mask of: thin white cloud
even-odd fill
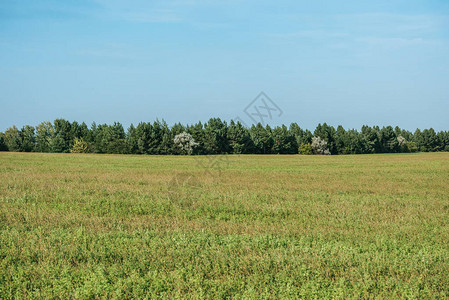
[[[283,38],[287,39],[294,38],[342,38],[347,37],[350,35],[348,33],[338,32],[329,31],[325,30],[302,30],[300,31],[293,32],[279,33],[273,33],[265,34],[269,37],[278,38]]]
[[[76,55],[87,57],[112,59],[141,60],[149,57],[149,54],[145,50],[133,45],[120,43],[102,43],[97,45],[93,45],[92,47],[84,48],[79,49],[73,52]]]
[[[124,19],[128,21],[142,23],[177,23],[183,20],[174,12],[170,10],[164,9],[157,9],[147,12],[143,11],[141,12],[132,11],[134,12],[128,12],[120,13],[117,17]]]
[[[396,34],[413,36],[414,35],[420,36],[424,34],[430,34],[434,32],[437,32],[449,25],[449,16],[439,15],[412,15],[398,14],[376,13],[365,13],[361,14],[356,14],[336,15],[334,17],[338,25],[343,26],[350,24],[353,28],[354,31],[379,32],[384,32],[391,35]]]
[[[128,2],[109,0],[95,0],[102,8],[101,17],[124,20],[126,21],[140,23],[177,23],[182,21],[180,14],[175,10],[175,6],[181,5],[180,1],[176,4],[166,1],[126,1]],[[186,6],[187,2],[183,1]]]
[[[206,9],[211,9],[214,11],[220,11],[221,7],[230,7],[242,2],[241,0],[230,0],[226,1],[218,0],[177,0],[173,1],[161,0],[137,0],[131,1],[109,0],[94,0],[103,9],[102,17],[106,17],[123,20],[131,22],[146,23],[174,23],[185,22],[199,24],[205,23],[205,27],[212,26],[211,20],[208,20],[208,15],[201,15],[206,20],[200,20],[195,14]],[[217,25],[222,27],[222,24]]]
[[[375,37],[364,37],[356,39],[356,41],[368,44],[368,45],[373,46],[385,48],[399,48],[420,45],[430,43],[430,41],[427,41],[421,38],[395,38]]]

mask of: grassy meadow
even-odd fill
[[[217,156],[213,157],[49,154],[0,152],[0,299],[27,298],[314,298],[449,298],[449,153],[336,156]]]

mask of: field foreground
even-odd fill
[[[216,157],[146,156],[0,153],[0,299],[17,298],[151,298],[158,297],[229,298],[276,298],[311,297],[358,298],[362,297],[449,298],[449,153],[385,155],[329,156],[220,156]]]

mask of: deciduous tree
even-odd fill
[[[193,138],[189,133],[184,132],[180,134],[179,134],[174,137],[174,144],[185,154],[189,154],[190,156],[193,152],[194,148],[199,145],[197,144]]]

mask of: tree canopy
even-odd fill
[[[90,127],[83,123],[73,122],[63,119],[56,119],[53,123],[46,121],[35,126],[25,125],[19,130],[15,125],[0,133],[0,151],[77,153],[82,152],[126,154],[147,154],[152,155],[185,154],[203,155],[214,154],[352,154],[449,151],[449,131],[436,132],[433,128],[412,132],[396,127],[363,126],[360,131],[353,129],[347,130],[340,126],[336,128],[325,123],[319,124],[313,132],[302,128],[296,123],[272,127],[258,123],[246,129],[240,122],[232,121],[228,123],[218,118],[211,118],[208,122],[185,125],[178,123],[170,127],[165,121],[141,122],[137,126],[131,125],[126,131],[121,123],[115,122],[111,125],[93,123]],[[179,146],[181,134],[187,136],[195,146],[188,151]]]

